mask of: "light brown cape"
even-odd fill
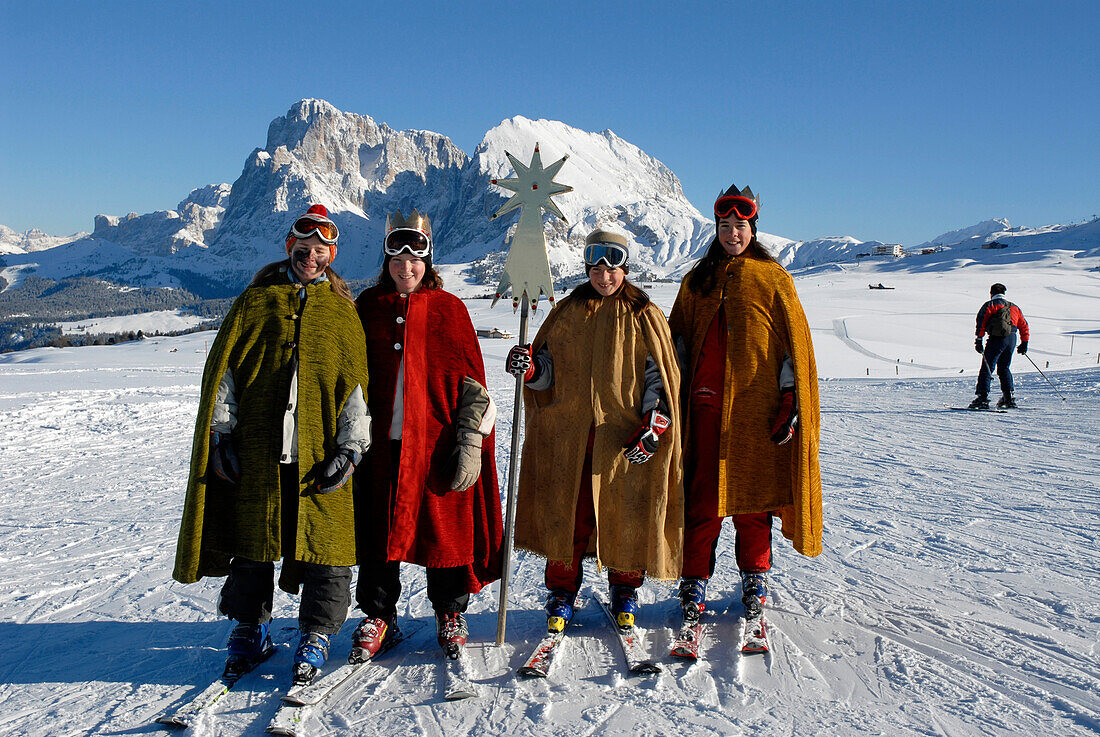
[[[544,391],[525,390],[526,430],[518,490],[515,545],[561,563],[570,561],[576,509],[589,428],[595,426],[592,471],[592,491],[598,526],[588,547],[602,566],[621,571],[645,570],[648,576],[659,579],[678,578],[681,569],[683,513],[679,397],[679,371],[667,324],[661,310],[651,303],[635,316],[621,300],[603,299],[593,314],[587,316],[583,300],[566,299],[550,314],[534,340],[533,350],[546,346],[553,360],[554,386]],[[630,464],[622,454],[623,446],[639,428],[646,357],[651,355],[659,367],[674,424],[662,435],[655,456],[643,464]]]
[[[672,336],[685,342],[690,369],[684,379],[685,393],[697,367],[703,340],[720,307],[724,309],[727,328],[725,371],[726,378],[719,449],[719,516],[770,511],[782,518],[782,532],[802,555],[815,556],[822,551],[822,506],[820,469],[818,459],[820,419],[817,372],[809,327],[790,275],[777,263],[748,254],[725,262],[713,288],[705,294],[697,294],[687,287],[688,278],[682,283],[669,319]],[[779,404],[778,379],[785,355],[790,355],[795,369],[799,425],[792,441],[780,446],[769,439]]]

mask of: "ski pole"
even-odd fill
[[[1054,384],[1029,356],[1025,352],[1023,354],[1042,376],[1061,398],[1064,403],[1067,399],[1057,388]]]
[[[511,450],[507,482],[506,507],[506,515],[503,538],[502,568],[500,582],[497,631],[497,645],[503,644],[505,638],[508,590],[510,576],[513,547],[513,529],[517,498],[516,488],[518,480],[516,469],[520,455],[519,440],[519,431],[522,420],[523,388],[523,376],[516,376],[516,385],[513,409]],[[519,345],[527,345],[528,311],[528,298],[525,290],[521,302]]]

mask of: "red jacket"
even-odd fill
[[[457,442],[456,411],[464,378],[469,377],[485,386],[485,374],[480,347],[467,310],[459,298],[442,290],[421,289],[405,297],[390,288],[375,286],[361,293],[355,303],[366,334],[369,381],[367,399],[372,419],[372,446],[355,474],[359,518],[357,529],[361,562],[404,561],[434,568],[467,567],[468,592],[473,593],[500,577],[503,527],[495,461],[495,432],[483,440],[481,477],[471,488],[461,492],[450,490],[453,470],[446,467]],[[403,354],[405,359],[402,432],[400,459],[393,458],[390,435],[399,365]],[[397,479],[392,478],[395,465],[399,470]]]
[[[980,338],[985,336],[987,322],[992,315],[1007,304],[1010,308],[1011,322],[1014,328],[1019,331],[1019,337],[1022,342],[1028,342],[1030,333],[1028,325],[1019,308],[1002,297],[998,295],[984,304],[977,314],[976,327],[976,336]]]

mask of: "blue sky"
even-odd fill
[[[235,181],[249,152],[265,143],[268,124],[301,98],[315,96],[398,129],[434,129],[471,153],[489,128],[514,115],[555,119],[585,130],[610,129],[668,165],[681,178],[686,196],[706,215],[717,192],[734,182],[761,193],[761,229],[798,240],[838,234],[914,245],[946,231],[997,216],[1027,227],[1080,221],[1100,212],[1100,2],[851,2],[839,3],[563,2],[298,3],[174,2],[0,2],[4,61],[0,81],[0,225],[60,234],[92,229],[94,215],[171,209],[196,186]]]

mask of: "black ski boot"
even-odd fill
[[[1018,407],[1012,395],[1008,394],[1004,394],[997,402],[995,407],[999,408],[1008,409],[1014,409]]]
[[[968,405],[968,409],[975,410],[984,410],[991,409],[987,395],[979,395]]]

